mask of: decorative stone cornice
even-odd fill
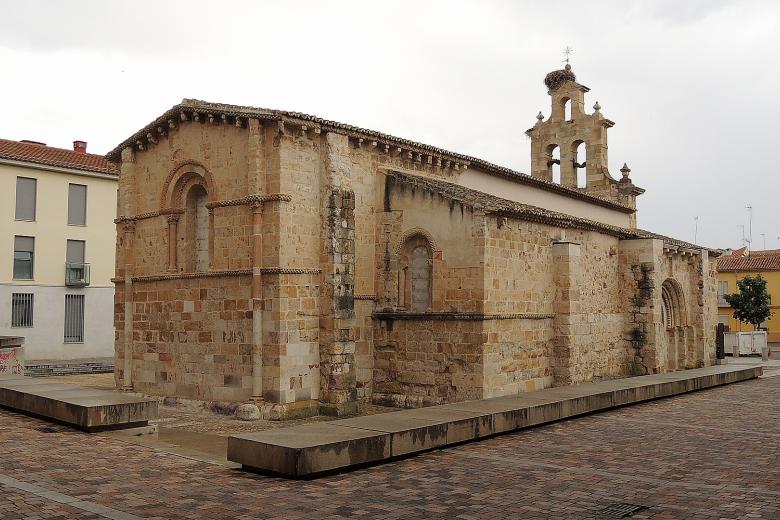
[[[238,199],[218,201],[207,203],[206,206],[210,211],[216,208],[233,206],[246,205],[251,206],[255,204],[261,204],[279,201],[288,202],[292,201],[292,195],[277,193],[279,194],[259,195],[252,195]],[[121,216],[114,220],[116,224],[129,221],[136,221],[168,215],[180,215],[185,213],[185,208],[168,208],[160,210],[144,213],[132,216]]]
[[[133,276],[131,279],[132,282],[150,282],[170,280],[187,279],[218,277],[229,277],[251,275],[252,271],[250,268],[245,270],[226,270],[182,273],[161,274],[151,275]],[[124,279],[120,278],[111,278],[112,283],[124,283]]]
[[[293,268],[271,267],[266,268],[261,269],[262,274],[276,275],[277,274],[319,274],[323,271],[318,268]]]
[[[131,282],[150,282],[170,280],[218,277],[252,276],[253,272],[252,269],[244,269],[240,270],[216,270],[200,272],[173,273],[149,275],[135,276],[131,278]],[[283,274],[317,274],[321,273],[321,269],[317,268],[296,268],[270,267],[260,269],[262,274],[274,275]],[[123,278],[112,278],[111,281],[116,284],[125,282]]]
[[[154,121],[121,143],[105,156],[110,161],[120,163],[123,148],[131,147],[140,150],[150,149],[158,139],[152,134],[160,127],[169,126],[169,121],[177,118],[181,121],[204,122],[208,119],[213,124],[233,124],[238,127],[246,127],[245,120],[252,119],[281,123],[280,130],[286,131],[292,125],[300,128],[304,135],[312,128],[315,134],[335,132],[348,136],[356,146],[363,146],[367,143],[379,152],[402,157],[420,163],[438,166],[443,169],[462,170],[469,168],[477,168],[489,174],[582,200],[601,206],[629,213],[636,212],[634,208],[576,189],[541,179],[473,157],[449,151],[444,149],[379,132],[302,113],[216,103],[190,99],[184,99],[181,103],[171,108]],[[149,140],[150,133],[154,136],[154,141]]]
[[[425,312],[421,313],[398,311],[379,311],[372,314],[373,318],[381,320],[413,320],[418,321],[422,320],[443,321],[453,320],[464,321],[478,321],[514,319],[519,320],[542,320],[553,319],[556,315],[549,313],[520,313],[490,314],[471,312]]]
[[[246,205],[261,204],[269,202],[288,202],[292,201],[292,196],[287,194],[277,193],[275,194],[262,195],[256,194],[250,195],[242,198],[211,202],[206,204],[206,208],[212,208],[233,206]]]
[[[133,221],[133,222],[146,219],[160,216],[173,215],[178,215],[183,214],[186,210],[179,208],[166,208],[166,209],[144,213],[132,216],[121,216],[115,219],[113,223],[120,224],[118,223]]]

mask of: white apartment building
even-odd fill
[[[113,357],[114,332],[113,321],[114,289],[111,281],[114,271],[116,233],[115,224],[118,173],[103,156],[86,153],[86,142],[76,140],[72,150],[57,148],[33,141],[0,140],[0,319],[0,335],[25,337],[25,360],[70,361],[94,358]]]

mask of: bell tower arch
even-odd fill
[[[608,169],[608,147],[607,132],[615,123],[604,117],[598,102],[594,104],[592,113],[588,113],[585,108],[585,95],[590,89],[578,82],[568,62],[564,69],[551,71],[544,79],[551,100],[550,115],[546,120],[541,111],[537,116],[537,123],[525,133],[531,138],[531,176],[551,182],[556,182],[553,178],[553,165],[560,164],[560,184],[592,194],[604,196],[635,208],[635,197],[645,191],[634,186],[626,173],[621,180],[614,179]],[[554,158],[551,151],[560,149],[560,158]]]

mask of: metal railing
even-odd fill
[[[90,264],[86,263],[66,263],[65,272],[65,285],[73,287],[82,287],[90,285]]]

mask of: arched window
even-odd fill
[[[425,312],[430,310],[432,298],[432,274],[433,258],[431,245],[427,238],[421,235],[413,235],[406,240],[401,251],[399,279],[399,306],[408,309],[412,312]]]
[[[204,186],[195,183],[188,191],[186,197],[186,247],[188,266],[188,270],[198,272],[207,271],[209,267],[209,248],[208,243],[209,223],[208,210],[206,206],[208,196]]]
[[[563,106],[563,111],[564,121],[572,121],[572,104],[571,99],[567,97],[563,97],[561,100],[562,108]]]
[[[574,141],[572,148],[572,155],[574,158],[574,167],[576,175],[577,187],[580,188],[587,188],[587,173],[586,169],[587,153],[587,145],[582,141]]]

